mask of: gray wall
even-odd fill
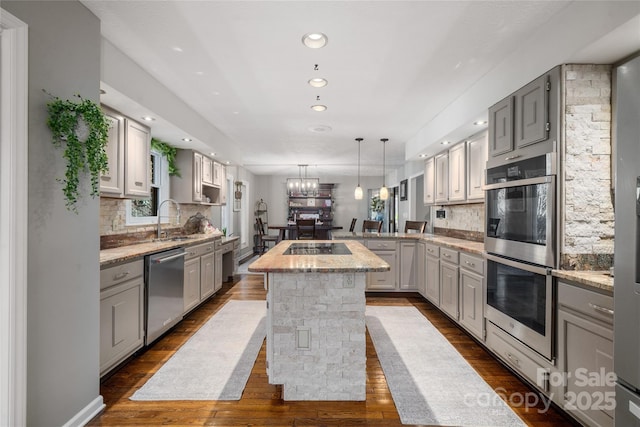
[[[67,211],[58,179],[64,176],[65,165],[61,150],[52,146],[50,133],[46,125],[46,102],[50,99],[42,92],[42,88],[61,98],[70,98],[76,93],[98,102],[100,67],[100,22],[80,2],[22,1],[2,1],[2,7],[29,25],[29,145],[28,152],[29,182],[27,327],[27,421],[29,426],[46,426],[63,425],[99,397],[99,271],[98,200],[85,197],[79,205],[78,215]]]

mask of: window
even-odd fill
[[[160,202],[168,198],[169,192],[168,162],[159,152],[152,151],[150,156],[151,174],[151,187],[150,191],[151,195],[150,199],[127,200],[125,205],[126,207],[126,225],[136,225],[153,224],[157,223],[157,209]],[[167,212],[161,212],[161,216],[166,216]],[[163,206],[163,210],[169,208]]]

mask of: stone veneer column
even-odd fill
[[[366,399],[365,283],[366,273],[269,273],[270,327],[273,331],[272,344],[269,377],[270,384],[283,384],[283,400],[345,400],[362,401]],[[309,349],[298,348],[297,337],[309,333]]]
[[[614,215],[611,194],[611,65],[598,65],[570,64],[563,66],[564,92],[564,149],[563,153],[564,185],[563,189],[564,207],[561,213],[563,233],[561,237],[561,255],[560,266],[564,269],[605,269],[612,265],[614,242]]]

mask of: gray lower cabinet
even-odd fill
[[[184,313],[186,313],[197,306],[200,300],[200,275],[201,271],[200,266],[200,257],[193,257],[193,258],[185,260],[184,267],[184,291],[183,295],[184,303]]]
[[[415,251],[416,275],[416,287],[419,293],[424,297],[426,297],[426,280],[425,282],[426,274],[426,244],[421,241],[416,243]]]
[[[382,272],[371,272],[367,273],[366,290],[375,290],[394,291],[397,289],[398,275],[396,260],[397,253],[395,240],[385,239],[371,239],[364,242],[365,246],[390,265],[392,269]]]
[[[425,246],[426,257],[425,262],[425,297],[435,305],[439,307],[440,303],[440,251],[439,246],[427,243]]]
[[[405,241],[399,243],[400,253],[398,274],[399,272],[399,288],[403,290],[418,290],[418,260],[416,254],[416,241],[411,241],[403,242]]]
[[[214,241],[185,248],[186,252],[184,270],[184,290],[183,294],[184,304],[184,314],[192,310],[209,297],[215,292],[214,285],[215,272],[214,253]]]
[[[557,348],[558,362],[558,373],[553,377],[552,386],[555,386],[554,400],[583,424],[589,426],[613,426],[613,418],[615,402],[615,379],[613,365],[613,296],[602,294],[559,281],[558,286]]]
[[[223,280],[223,252],[216,252],[215,254],[214,263],[215,267],[214,272],[214,288],[216,292],[222,288]]]
[[[482,341],[484,340],[484,296],[485,292],[484,263],[483,259],[471,256],[465,253],[460,253],[460,284],[459,307],[460,314],[459,321],[462,326]]]
[[[440,309],[455,320],[458,320],[458,311],[459,281],[458,252],[447,248],[440,248]]]
[[[103,376],[143,346],[144,342],[144,263],[143,259],[134,261],[103,269],[100,273],[100,375]]]

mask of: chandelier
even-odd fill
[[[299,170],[299,174],[298,178],[287,178],[287,189],[289,196],[315,196],[318,194],[319,186],[319,178],[307,178],[307,169],[308,165],[304,164],[298,165]]]

